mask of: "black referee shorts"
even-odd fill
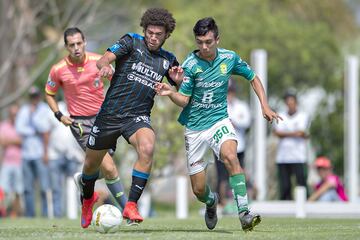
[[[70,124],[70,128],[73,135],[83,150],[85,151],[87,142],[91,131],[91,129],[95,121],[96,117],[96,115],[92,116],[71,116],[71,118],[75,120],[71,126]]]

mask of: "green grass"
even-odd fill
[[[258,225],[254,231],[245,233],[241,230],[238,219],[234,217],[225,217],[220,219],[216,228],[212,231],[207,230],[203,218],[199,217],[192,217],[186,220],[180,220],[170,217],[160,218],[156,218],[146,219],[142,224],[136,227],[132,227],[122,226],[119,232],[111,234],[105,234],[97,233],[91,228],[83,230],[80,226],[79,221],[60,219],[53,220],[36,218],[34,219],[0,219],[0,239],[8,240],[19,239],[34,239],[38,240],[57,239],[71,239],[102,240],[109,239],[113,240],[118,239],[154,239],[158,240],[163,239],[185,239],[189,240],[198,239],[218,239],[222,240],[229,239],[317,239],[360,239],[360,221],[357,219],[310,219],[278,218],[264,218],[260,225]]]

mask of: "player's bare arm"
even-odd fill
[[[156,91],[159,96],[167,96],[177,105],[181,107],[185,107],[188,104],[190,97],[183,95],[177,91],[169,85],[165,83],[158,83],[156,86]]]
[[[102,78],[107,78],[111,77],[113,73],[113,69],[110,64],[116,60],[116,56],[114,53],[110,52],[106,52],[97,62],[96,64],[99,70],[99,76]]]
[[[255,78],[251,81],[251,85],[253,89],[257,95],[261,105],[263,117],[268,121],[271,123],[274,119],[278,124],[279,120],[284,120],[279,115],[270,108],[267,101],[265,92],[262,84],[260,80],[256,75]]]
[[[303,138],[307,138],[310,136],[307,134],[303,131],[286,132],[280,131],[276,131],[275,129],[274,134],[280,138],[291,137]]]
[[[330,189],[335,189],[336,187],[336,183],[334,183],[330,181],[326,181],[321,187],[310,196],[308,200],[311,201],[315,201],[321,197],[321,195],[322,195],[328,191]]]
[[[58,104],[55,98],[55,95],[46,94],[45,97],[46,100],[50,108],[54,113],[54,114],[57,113],[61,112],[59,110]],[[66,116],[61,114],[62,115],[58,117],[60,118],[59,121],[60,121],[66,126],[67,126],[71,125],[74,121],[70,116]]]

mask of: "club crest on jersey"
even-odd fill
[[[227,65],[225,63],[221,63],[223,64],[220,64],[220,70],[221,74],[225,75],[226,73],[227,75]]]
[[[96,89],[97,88],[100,86],[100,79],[98,78],[96,78],[93,83],[93,85]]]
[[[169,67],[169,61],[165,59],[164,58],[163,67],[166,71]]]

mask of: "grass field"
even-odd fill
[[[136,227],[132,227],[122,226],[119,232],[111,234],[103,234],[95,232],[92,228],[84,230],[80,227],[79,221],[68,220],[64,219],[54,220],[35,218],[37,219],[0,219],[0,239],[8,240],[19,239],[32,239],[36,240],[59,239],[66,239],[70,240],[79,239],[93,240],[118,239],[154,239],[158,240],[163,239],[185,239],[189,240],[196,239],[218,239],[222,240],[229,239],[317,239],[360,239],[360,219],[308,219],[302,220],[290,218],[264,218],[260,225],[253,231],[245,234],[240,228],[238,220],[233,217],[227,217],[221,218],[215,230],[211,231],[206,229],[203,218],[199,217],[193,217],[186,220],[178,220],[170,217],[162,218],[156,218],[146,219],[142,224]]]

